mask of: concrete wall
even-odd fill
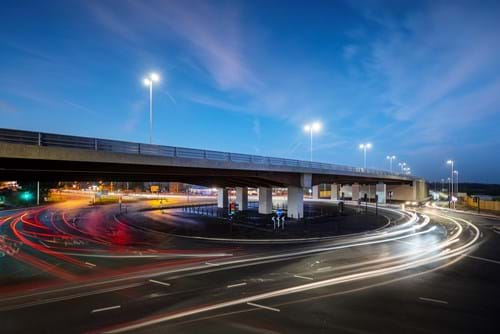
[[[427,185],[424,180],[415,180],[412,185],[387,185],[387,192],[393,191],[392,200],[403,201],[421,201],[425,200],[428,196],[428,189]],[[387,196],[388,201],[390,196]]]
[[[391,191],[394,193],[392,199],[398,201],[422,201],[429,197],[427,183],[423,180],[415,180],[412,185],[404,185],[400,184],[398,185],[381,183],[368,185],[366,184],[360,184],[354,187],[359,187],[359,198],[364,198],[365,192],[368,198],[373,201],[377,193],[377,187],[378,185],[379,199],[379,203],[384,203],[389,199],[388,192]],[[353,198],[352,185],[342,185],[339,189],[338,198],[340,199],[343,191],[345,198]],[[331,191],[320,191],[320,198],[331,198]]]
[[[376,185],[361,185],[360,188],[360,198],[364,198],[365,194],[366,194],[368,199],[373,200],[375,199],[376,191]]]
[[[426,184],[425,180],[417,180],[413,182],[416,186],[416,195],[417,201],[421,201],[426,199],[429,195],[429,191],[427,183]]]
[[[342,196],[342,193],[344,193],[344,197],[349,198],[353,197],[352,196],[352,186],[350,185],[343,185],[340,187],[339,194],[339,198],[343,197]]]

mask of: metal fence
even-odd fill
[[[120,153],[149,156],[170,157],[197,159],[202,159],[216,161],[228,161],[238,163],[249,163],[261,165],[295,167],[307,168],[321,170],[331,170],[369,175],[384,176],[391,176],[408,177],[401,174],[389,172],[375,169],[354,167],[334,164],[291,159],[278,158],[244,154],[187,148],[120,141],[46,133],[6,129],[0,129],[0,142],[5,142],[19,144],[23,144],[52,147],[61,147]]]

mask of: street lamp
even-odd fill
[[[150,101],[150,118],[149,122],[150,130],[150,144],[152,144],[152,139],[153,123],[153,119],[152,98],[153,100],[152,94],[153,84],[154,82],[158,82],[160,79],[159,75],[155,73],[150,73],[149,77],[144,78],[144,85],[149,87],[150,95],[149,93]]]
[[[450,201],[452,201],[454,193],[453,185],[454,181],[452,180],[454,180],[453,176],[454,172],[454,161],[452,160],[448,160],[446,163],[451,165],[451,177],[450,181],[451,187],[451,192]]]
[[[387,156],[386,159],[388,159],[390,163],[390,171],[392,174],[392,164],[393,160],[397,159],[395,158],[397,157],[393,155],[391,156]]]
[[[310,161],[314,160],[313,159],[313,132],[319,132],[321,129],[321,123],[317,122],[313,122],[315,123],[305,125],[304,128],[305,131],[310,133]]]
[[[451,185],[451,181],[450,177],[447,178],[448,186],[448,195],[449,199],[451,198],[450,195]]]
[[[398,163],[398,165],[401,169],[401,173],[404,174],[404,169],[407,164],[405,163],[407,162],[402,162]]]
[[[362,143],[364,144],[360,144],[359,147],[361,149],[364,151],[364,169],[366,169],[366,159],[367,149],[369,149],[373,146],[372,145],[371,143]]]
[[[457,196],[456,196],[458,199],[458,190],[459,186],[458,188],[459,180],[459,174],[458,170],[454,170],[454,174],[456,174],[456,189],[455,189]]]

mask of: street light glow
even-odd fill
[[[372,145],[371,143],[362,143],[364,144],[360,144],[359,147],[361,149],[369,149],[373,146]]]
[[[304,127],[304,131],[310,133],[310,159],[312,162],[313,143],[313,132],[319,132],[321,129],[321,123],[317,122],[315,122],[311,124],[306,124]]]
[[[372,145],[371,143],[363,143],[359,145],[360,146],[358,147],[364,151],[364,169],[366,169],[366,157],[367,149],[369,149],[373,146]]]
[[[321,123],[317,122],[313,122],[315,123],[305,125],[304,127],[304,131],[307,132],[313,131],[314,132],[320,131],[322,126]]]
[[[158,82],[160,80],[160,76],[156,73],[155,72],[151,72],[148,77],[144,78],[143,82],[145,86],[149,87],[149,93],[150,107],[149,114],[150,140],[150,144],[152,144],[153,121],[153,84],[154,82]]]
[[[155,82],[157,82],[161,79],[160,78],[158,74],[153,72],[153,73],[150,74],[150,79]]]

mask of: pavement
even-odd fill
[[[189,210],[175,208],[134,212],[119,217],[121,221],[135,228],[180,236],[211,239],[212,238],[229,238],[241,240],[246,239],[268,239],[315,238],[356,233],[372,230],[382,227],[399,217],[388,211],[381,211],[379,215],[375,215],[375,209],[371,207],[366,212],[356,213],[356,206],[346,207],[341,215],[338,211],[337,205],[331,202],[317,201],[309,201],[304,204],[307,219],[298,220],[286,219],[284,228],[280,221],[280,226],[273,224],[271,215],[258,215],[256,207],[243,212],[236,212],[231,218],[227,214],[227,210],[219,209],[214,205],[191,206]]]
[[[499,220],[427,207],[405,212],[390,208],[393,223],[383,228],[315,243],[250,245],[209,243],[174,237],[168,233],[136,228],[117,219],[115,206],[85,207],[77,201],[0,216],[1,245],[4,255],[1,259],[0,294],[0,333],[155,333],[164,332],[187,333],[447,333],[497,333],[496,316],[500,307],[500,282]],[[194,225],[197,217],[188,217]]]

